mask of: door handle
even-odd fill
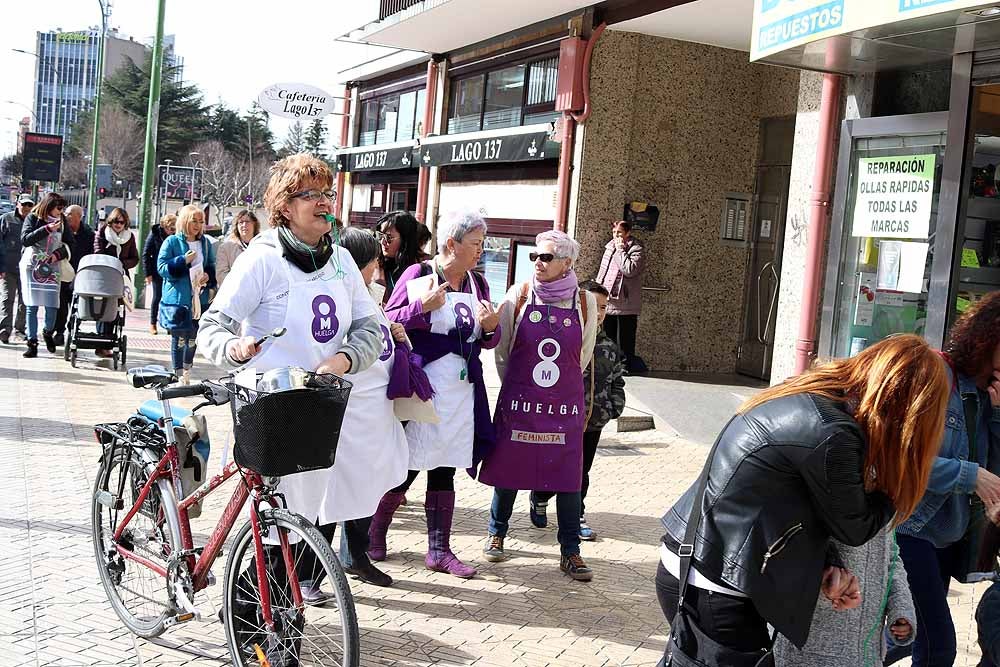
[[[759,343],[766,346],[769,335],[771,322],[777,302],[777,287],[780,280],[773,261],[768,261],[761,269],[757,277],[757,338]],[[774,285],[770,297],[767,318],[762,327],[761,316],[762,307],[761,294],[761,285],[762,279],[769,270],[775,284]]]

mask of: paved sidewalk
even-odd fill
[[[390,590],[352,582],[362,633],[363,664],[375,666],[460,665],[552,667],[656,664],[664,644],[666,628],[653,591],[660,514],[697,476],[707,448],[654,431],[616,435],[609,428],[595,464],[587,517],[600,539],[583,545],[583,554],[596,573],[592,584],[574,582],[560,574],[555,529],[536,530],[528,522],[525,495],[520,496],[507,545],[511,560],[491,565],[481,558],[491,495],[488,489],[460,473],[453,545],[457,554],[479,566],[479,577],[466,581],[424,570],[426,542],[422,505],[423,475],[409,493],[409,504],[400,509],[389,535],[390,556],[384,568],[397,582]],[[197,599],[206,620],[175,626],[156,641],[137,640],[124,630],[111,610],[97,576],[90,535],[90,497],[99,451],[90,425],[125,418],[147,395],[124,384],[124,375],[86,353],[76,369],[43,351],[36,360],[21,359],[22,347],[0,346],[0,465],[5,483],[0,488],[0,651],[6,665],[216,665],[228,663],[221,625],[215,620],[224,562],[214,565],[220,583]],[[974,596],[983,586],[953,592],[953,604],[960,629],[960,665],[975,665],[978,660],[972,616]],[[150,337],[138,317],[130,325],[129,365],[166,362],[169,337]],[[208,411],[213,446],[210,470],[216,470],[231,428],[227,411]],[[221,489],[207,501],[204,515],[192,523],[197,538],[208,535],[229,493]],[[196,366],[195,377],[213,376],[210,367]]]

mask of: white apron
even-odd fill
[[[372,366],[350,377],[353,386],[340,437],[335,466],[325,471],[327,478],[324,496],[319,511],[320,525],[373,516],[384,493],[401,484],[406,479],[408,468],[408,452],[406,438],[401,424],[394,414],[393,403],[386,396],[393,359],[394,346],[388,321],[380,308],[377,313],[383,338],[383,351]]]
[[[245,365],[261,372],[276,368],[297,366],[312,372],[325,360],[340,351],[347,330],[352,322],[351,299],[341,278],[336,277],[337,268],[330,261],[319,271],[311,274],[293,273],[288,260],[281,261],[288,283],[287,305],[283,326],[288,329],[284,336],[271,339],[264,350]],[[301,515],[310,522],[316,522],[330,469],[321,469],[284,476],[280,480],[276,491],[284,495],[289,510]],[[335,465],[339,465],[341,456],[339,450]]]
[[[60,278],[59,263],[47,263],[45,258],[62,245],[62,231],[48,234],[45,244],[45,252],[39,251],[34,245],[24,248],[19,264],[19,270],[22,289],[22,294],[25,306],[43,306],[49,308],[58,308],[60,298]]]
[[[456,354],[448,354],[423,368],[434,390],[433,405],[440,419],[440,423],[409,422],[405,430],[409,446],[409,467],[413,470],[431,470],[439,467],[470,468],[473,460],[474,425],[474,385],[466,379],[466,360]],[[447,292],[445,305],[431,313],[431,333],[454,336],[460,318],[467,325],[470,318],[472,323],[471,340],[481,336],[481,328],[475,316],[476,309],[484,295],[479,294],[477,284],[470,274],[466,274],[473,293]],[[435,271],[433,288],[439,284]]]

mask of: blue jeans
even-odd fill
[[[568,493],[556,493],[556,500],[558,529],[557,536],[562,556],[580,554],[580,535],[581,495],[579,491]],[[491,508],[489,527],[489,534],[501,537],[506,537],[517,494],[516,490],[495,488]]]
[[[171,332],[171,354],[174,371],[190,369],[193,365],[196,348],[196,340],[197,328],[189,331],[175,331]]]
[[[897,541],[906,572],[916,611],[918,631],[912,646],[912,667],[951,667],[956,659],[957,650],[956,633],[947,597],[955,551],[954,547],[938,549],[931,542],[918,538],[897,533]],[[890,658],[897,657],[895,651],[890,651]]]
[[[26,306],[25,311],[27,339],[37,341],[38,337],[38,310],[41,306]],[[44,330],[49,331],[54,331],[58,309],[54,307],[44,307]]]

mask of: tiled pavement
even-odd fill
[[[421,475],[388,535],[391,553],[384,567],[397,581],[390,590],[352,583],[362,631],[363,665],[448,665],[547,666],[654,665],[662,650],[665,628],[651,582],[657,561],[658,515],[696,476],[707,450],[659,432],[618,435],[608,432],[595,465],[587,518],[601,539],[582,548],[596,575],[592,584],[574,583],[559,572],[555,531],[532,529],[526,515],[526,497],[520,498],[507,545],[511,560],[491,565],[481,558],[490,499],[490,490],[459,474],[454,548],[463,559],[478,564],[480,576],[468,581],[425,571]],[[4,665],[215,665],[228,663],[221,625],[214,621],[220,583],[197,600],[207,620],[174,627],[155,641],[136,640],[122,627],[108,605],[96,571],[90,536],[90,493],[99,453],[90,425],[124,418],[147,396],[123,383],[123,374],[85,353],[77,369],[43,351],[37,360],[21,359],[22,348],[0,346],[0,655]],[[975,665],[978,660],[972,617],[976,588],[970,586],[952,594],[959,629],[960,665]],[[129,365],[166,361],[169,338],[148,336],[138,318],[130,326]],[[213,446],[212,470],[216,469],[230,429],[227,413],[219,409],[209,413]],[[195,534],[208,535],[228,494],[224,488],[207,500],[205,513],[193,522]],[[212,375],[209,367],[195,366],[197,377]],[[224,560],[213,569],[221,582]]]

